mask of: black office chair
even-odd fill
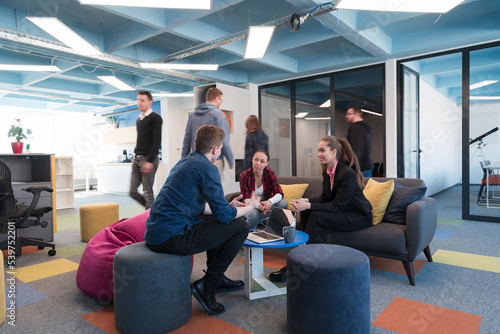
[[[1,232],[7,235],[7,240],[0,242],[0,249],[9,249],[9,247],[14,247],[16,256],[22,256],[22,247],[30,245],[37,246],[39,250],[48,247],[53,248],[47,253],[51,256],[56,255],[55,245],[44,241],[20,236],[20,229],[36,226],[47,227],[48,222],[40,220],[45,213],[52,211],[52,207],[36,207],[42,191],[54,192],[52,188],[43,186],[37,186],[29,187],[24,190],[33,194],[33,199],[29,206],[25,205],[17,204],[14,196],[11,181],[11,172],[8,166],[4,161],[0,160],[0,218]],[[15,235],[11,235],[14,231]]]

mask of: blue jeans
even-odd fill
[[[265,219],[270,216],[271,212],[265,214],[257,208],[253,210],[247,215],[247,223],[249,227],[249,229],[255,229],[259,222],[261,222]],[[271,211],[274,207],[286,209],[288,206],[288,204],[286,200],[282,199],[282,200],[272,206]]]
[[[365,178],[369,178],[373,176],[373,170],[371,169],[369,170],[362,171],[362,173]]]

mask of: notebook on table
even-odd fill
[[[256,243],[266,243],[283,240],[282,232],[282,228],[285,226],[295,225],[295,212],[285,209],[277,208],[273,208],[272,212],[264,229],[249,233],[247,239]]]

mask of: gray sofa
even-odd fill
[[[402,261],[411,285],[415,285],[413,262],[420,253],[423,251],[428,261],[433,262],[429,245],[434,236],[437,224],[437,207],[434,199],[427,197],[410,204],[407,208],[406,221],[404,225],[382,222],[369,228],[353,232],[340,232],[324,230],[323,238],[329,243],[347,246],[357,249],[368,255]],[[291,177],[279,176],[278,180],[280,184],[294,184],[305,183],[310,184],[302,197],[315,197],[320,196],[322,187],[322,177]],[[425,187],[425,182],[420,179],[414,179],[394,178],[395,181],[406,187]],[[391,178],[372,178],[376,181],[383,182]],[[228,199],[233,198],[237,193],[226,195]]]

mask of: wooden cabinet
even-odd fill
[[[73,166],[73,157],[55,157],[55,173],[56,195],[56,205],[58,210],[63,209],[74,208],[74,189]]]
[[[46,186],[54,189],[54,193],[42,192],[37,206],[50,206],[54,210],[46,214],[41,218],[49,224],[45,229],[40,226],[32,227],[20,230],[21,236],[30,238],[41,239],[49,242],[53,241],[53,233],[56,232],[56,216],[55,212],[56,208],[55,168],[55,160],[54,155],[46,154],[6,154],[0,155],[0,159],[6,162],[11,171],[11,180],[15,199],[18,204],[30,205],[32,201],[33,195],[23,189],[34,186]],[[0,241],[6,240],[8,235],[0,233]]]

